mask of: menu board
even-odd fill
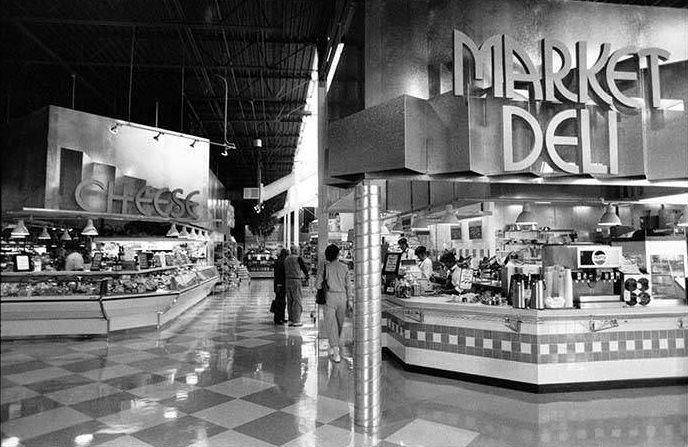
[[[383,269],[382,274],[398,274],[399,267],[400,265],[401,253],[389,252],[385,254]]]
[[[482,223],[477,223],[479,224],[475,224],[469,225],[469,240],[473,240],[482,239]]]
[[[458,226],[452,226],[450,229],[451,236],[451,240],[462,240],[462,230],[461,226],[456,225]]]

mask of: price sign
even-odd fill
[[[95,252],[92,257],[90,270],[93,271],[99,271],[101,268],[102,261],[103,257],[103,253],[101,252]]]
[[[147,254],[144,252],[139,252],[138,254],[139,268],[142,270],[146,270],[150,268]]]
[[[451,240],[462,240],[462,231],[461,226],[452,226],[450,229],[451,236]]]
[[[460,275],[460,279],[459,288],[462,290],[469,290],[472,288],[473,278],[473,270],[469,268],[467,269],[461,269]]]

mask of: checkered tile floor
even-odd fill
[[[589,398],[594,406],[594,398],[603,399],[613,427],[606,431],[605,414],[592,412],[592,420],[585,422],[579,402],[564,402],[554,410],[558,417],[542,425],[541,404],[530,395],[404,372],[392,361],[383,363],[383,425],[376,435],[367,434],[353,425],[353,381],[350,355],[337,365],[327,359],[327,343],[320,339],[310,317],[312,297],[304,312],[302,328],[274,326],[268,310],[272,285],[267,279],[218,295],[211,296],[162,332],[151,331],[100,339],[2,342],[1,361],[1,428],[2,446],[210,447],[253,446],[438,446],[537,445],[537,440],[552,439],[547,445],[605,445],[562,436],[563,432],[606,437],[622,444],[639,431],[643,445],[680,445],[686,438],[685,389],[655,389],[641,397],[615,393]],[[662,417],[643,422],[632,418],[628,430],[618,415],[633,407],[651,411],[654,405],[663,411]],[[656,425],[655,444],[642,437],[652,432],[648,424]],[[678,399],[680,403],[672,410],[671,403]],[[654,403],[658,393],[664,400]]]

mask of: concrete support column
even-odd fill
[[[355,208],[354,225],[355,241],[354,245],[355,279],[355,290],[353,324],[354,328],[354,423],[368,429],[375,429],[380,425],[381,419],[381,277],[379,202],[379,186],[363,183],[355,187]]]
[[[286,214],[283,217],[283,235],[282,239],[284,247],[288,248],[287,238],[288,224]]]
[[[291,214],[292,213],[288,212],[285,216],[286,220],[286,246],[288,250],[291,245]]]
[[[327,84],[326,80],[320,80],[318,84],[317,92],[318,96],[318,107],[317,111],[318,129],[318,206],[317,210],[318,228],[318,260],[320,266],[324,261],[324,253],[327,246],[329,238],[328,219],[329,215],[328,210],[328,199],[327,186],[324,184],[327,170],[326,157],[327,131],[328,126],[327,119],[328,115],[327,106]]]
[[[293,243],[297,248],[299,245],[299,209],[294,210],[293,223]]]

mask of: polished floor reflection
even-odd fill
[[[152,331],[93,340],[19,341],[2,343],[1,394],[2,447],[19,446],[245,447],[256,446],[586,446],[688,446],[688,388],[674,387],[538,395],[410,373],[387,359],[383,364],[383,425],[377,433],[365,433],[353,425],[353,381],[350,352],[339,365],[327,360],[327,341],[319,339],[309,314],[314,307],[311,300],[304,313],[304,327],[273,326],[269,309],[271,283],[265,279],[207,299],[172,326],[161,332]]]

